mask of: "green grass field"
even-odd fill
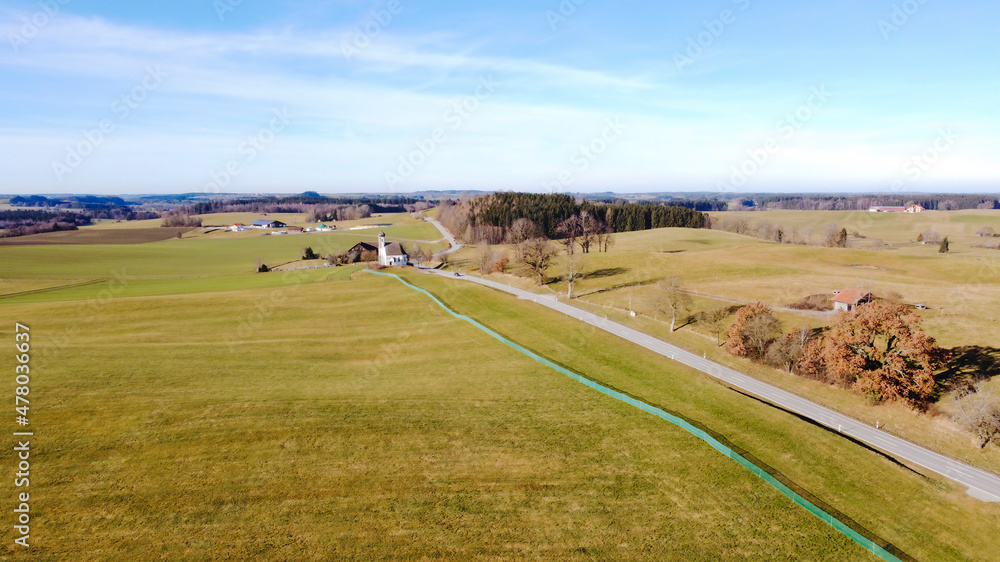
[[[846,288],[865,288],[880,297],[897,292],[906,304],[924,303],[929,309],[922,312],[927,330],[945,346],[979,345],[996,346],[993,327],[1000,318],[1000,308],[983,304],[1000,302],[1000,252],[990,251],[941,254],[922,246],[921,253],[889,252],[775,244],[724,232],[682,229],[661,229],[616,235],[616,243],[608,253],[592,252],[583,256],[584,279],[577,282],[573,291],[589,301],[627,308],[632,286],[650,284],[669,276],[678,276],[687,288],[703,293],[746,302],[759,300],[773,306],[785,306],[814,294],[827,294]],[[477,262],[477,248],[466,248],[453,258],[470,270]],[[550,278],[562,276],[564,259],[560,258],[550,269]],[[644,302],[633,302],[633,309],[652,316],[653,312]],[[556,293],[566,293],[566,283],[557,280],[549,285]]]
[[[935,407],[936,416],[926,416],[896,405],[874,406],[857,394],[735,358],[717,347],[715,338],[700,324],[685,324],[674,334],[669,333],[669,323],[654,305],[656,280],[677,275],[687,289],[729,300],[695,297],[687,314],[757,300],[779,308],[816,294],[831,294],[834,289],[865,288],[882,297],[897,292],[906,304],[924,303],[929,309],[920,312],[925,330],[947,349],[977,346],[1000,361],[994,326],[1000,315],[1000,252],[982,256],[971,253],[941,254],[934,251],[925,255],[775,244],[725,232],[683,229],[661,229],[615,235],[616,243],[608,253],[594,252],[582,256],[584,277],[574,285],[575,304],[602,313],[697,352],[707,354],[742,371],[874,425],[878,422],[895,434],[987,470],[1000,474],[1000,446],[979,450],[970,435],[951,421],[955,399],[947,394]],[[797,327],[813,328],[829,324],[831,319],[778,311],[787,332]],[[560,257],[548,272],[553,281],[539,291],[565,295],[567,284],[556,278],[564,272],[565,255]],[[466,248],[453,259],[469,272],[478,262],[478,248]],[[1000,377],[994,377],[988,386],[1000,392]],[[625,312],[634,310],[640,315],[633,320]],[[904,215],[879,215],[883,221]],[[511,283],[510,275],[494,277]],[[966,216],[979,217],[980,211]]]
[[[887,249],[895,249],[907,254],[922,255],[938,251],[938,245],[915,245],[917,235],[929,229],[949,238],[952,252],[986,254],[990,251],[970,247],[973,243],[984,242],[974,233],[981,228],[988,226],[1000,233],[1000,212],[993,210],[963,210],[959,211],[928,211],[921,213],[872,213],[865,211],[795,211],[733,212],[711,213],[712,217],[724,220],[742,219],[752,224],[766,222],[788,228],[795,228],[808,238],[820,241],[825,237],[825,230],[828,225],[835,225],[839,228],[846,228],[851,236],[850,246],[858,248],[869,248],[875,240],[881,240],[888,244]],[[855,238],[854,233],[861,234],[864,238]]]
[[[596,393],[509,349],[396,282],[342,268],[321,283],[219,293],[22,304],[0,301],[3,316],[30,325],[33,337],[32,420],[34,431],[32,559],[141,558],[399,559],[403,558],[826,559],[872,559],[863,550],[703,443],[663,421]],[[495,292],[420,275],[408,275],[456,308],[569,368],[698,420],[764,460],[815,495],[919,559],[986,559],[993,550],[991,533],[1000,523],[1000,506],[979,503],[944,481],[922,476],[811,425],[740,395],[675,364],[562,317]],[[8,543],[4,550],[13,560],[24,557]],[[14,341],[6,325],[0,336]]]
[[[128,245],[0,247],[0,338],[13,342],[13,321],[31,326],[32,362],[32,552],[17,551],[9,540],[2,551],[11,559],[231,558],[306,559],[524,559],[872,559],[870,555],[741,467],[675,426],[588,389],[497,342],[399,283],[348,267],[252,274],[253,261],[294,262],[305,240],[323,242],[317,251],[343,250],[374,231],[278,237],[194,238]],[[470,284],[408,272],[405,277],[433,292],[455,309],[578,373],[700,422],[781,472],[804,489],[919,560],[981,560],[994,555],[993,534],[1000,524],[1000,505],[981,503],[941,477],[920,474],[802,420],[723,387],[699,373],[543,308]],[[612,253],[588,255],[588,271],[604,271],[579,286],[595,292],[584,298],[621,321],[621,297],[642,301],[640,284],[673,269],[720,292],[740,285],[765,292],[769,277],[838,271],[869,254],[852,250],[784,256],[770,244],[724,233],[668,229],[620,236]],[[864,416],[892,414],[893,424],[910,421],[892,408],[873,409],[824,387],[792,378],[782,383]],[[636,326],[699,351],[713,352],[715,343],[688,327],[670,336],[659,323],[640,315]],[[944,268],[923,282],[951,286],[969,272]],[[415,221],[392,228],[424,237],[426,226]],[[711,274],[723,267],[741,278],[729,286]],[[920,269],[907,256],[898,256],[892,267]],[[943,440],[952,434],[923,427],[930,440]],[[8,498],[16,493],[9,478],[3,485]],[[10,355],[0,365],[12,371]]]
[[[8,238],[0,238],[0,246],[17,245],[86,245],[109,244],[137,244],[162,241],[172,239],[195,230],[191,228],[165,228],[157,226],[152,228],[109,229],[91,228],[87,227],[75,230],[51,232],[27,236],[20,236]]]
[[[256,274],[257,261],[272,266],[298,261],[306,245],[322,256],[337,254],[362,241],[376,243],[379,229],[349,230],[281,236],[266,236],[260,231],[234,233],[218,230],[205,234],[205,229],[195,229],[176,240],[177,229],[160,228],[157,221],[104,222],[75,231],[44,234],[10,239],[11,245],[0,244],[0,300],[13,303],[85,300],[96,290],[118,297],[150,296],[276,287],[293,284],[324,281],[331,272],[324,269],[267,274]],[[395,225],[383,228],[389,240],[400,240],[407,252],[419,247],[435,251],[446,249],[447,243],[438,241],[441,234],[429,224],[401,212],[341,224],[346,226],[385,221]]]

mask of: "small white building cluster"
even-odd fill
[[[872,206],[869,208],[869,212],[878,213],[884,213],[888,212],[897,213],[920,213],[926,210],[925,208],[917,204],[906,207],[884,206]]]

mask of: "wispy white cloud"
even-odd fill
[[[234,32],[176,31],[129,25],[66,13],[52,20],[41,35],[19,51],[0,50],[0,73],[17,91],[0,96],[19,107],[0,112],[0,147],[5,191],[109,191],[157,189],[179,191],[201,190],[213,173],[235,157],[242,142],[266,124],[271,109],[288,108],[297,117],[232,184],[241,190],[385,190],[386,174],[438,128],[447,137],[416,171],[393,189],[478,187],[538,189],[573,164],[577,151],[599,134],[604,120],[619,117],[628,125],[625,135],[575,176],[571,189],[605,189],[609,183],[641,190],[688,182],[691,188],[711,188],[761,140],[774,133],[774,123],[808,94],[808,85],[783,79],[754,82],[735,80],[727,87],[717,74],[729,63],[704,60],[694,76],[671,72],[669,64],[634,72],[631,65],[569,64],[554,57],[504,54],[484,40],[442,31],[386,30],[348,59],[343,52],[357,31],[350,26],[304,31],[293,26]],[[853,101],[849,87],[816,118],[805,135],[786,145],[755,181],[761,184],[791,182],[817,174],[845,181],[891,176],[925,123],[948,122],[945,112],[915,124],[908,116],[880,115]],[[51,167],[102,119],[116,127],[81,165],[59,182]],[[996,140],[983,132],[955,152],[963,167],[958,176],[971,181],[1000,176],[985,154],[974,147]],[[139,88],[149,67],[167,76],[155,90],[145,92],[125,118],[114,111],[115,101]],[[483,78],[497,83],[496,92],[479,102],[457,129],[450,119],[456,104],[472,99]],[[0,25],[2,36],[17,27]]]

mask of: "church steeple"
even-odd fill
[[[384,231],[380,231],[378,236],[379,240],[379,250],[380,252],[384,252],[385,242],[385,235]]]

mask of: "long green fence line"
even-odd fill
[[[863,535],[833,515],[817,506],[776,478],[768,471],[749,460],[721,442],[704,430],[697,427],[688,421],[657,407],[596,382],[569,370],[508,339],[470,317],[458,313],[452,310],[429,291],[414,285],[394,274],[364,270],[377,275],[395,278],[406,286],[427,296],[453,316],[467,322],[496,339],[539,362],[589,387],[665,420],[683,429],[702,440],[721,453],[735,461],[805,509],[883,560],[901,562],[901,559],[873,540]],[[907,559],[912,559],[900,552]]]

